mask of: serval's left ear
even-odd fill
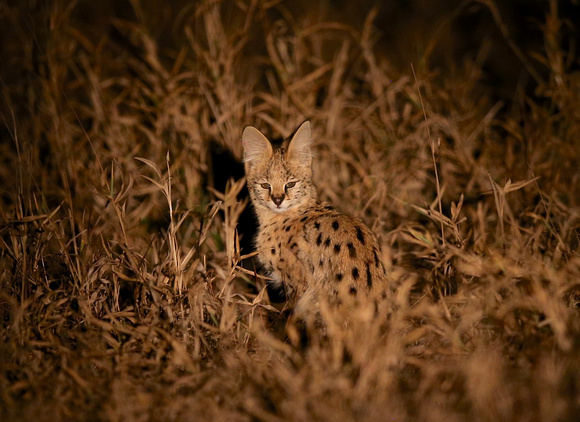
[[[310,150],[311,138],[311,126],[308,120],[302,123],[293,136],[289,144],[287,155],[288,162],[289,161],[302,166],[306,166],[310,167],[312,159],[311,148]]]

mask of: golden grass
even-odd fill
[[[315,9],[298,19],[280,2],[156,2],[104,3],[102,14],[84,2],[26,2],[0,5],[2,49],[0,265],[0,417],[4,420],[423,420],[574,420],[580,410],[580,322],[578,313],[580,269],[580,78],[577,61],[561,45],[562,23],[554,0],[546,16],[544,52],[523,64],[537,68],[534,94],[498,102],[479,85],[482,72],[477,61],[468,62],[451,77],[430,73],[427,64],[401,72],[376,51],[375,8],[360,27],[318,20]],[[270,304],[263,279],[255,274],[247,241],[250,231],[238,223],[244,216],[243,180],[220,183],[235,175],[235,167],[216,157],[215,148],[240,158],[242,128],[250,123],[275,136],[286,136],[306,118],[313,121],[316,181],[322,198],[365,220],[381,238],[392,291],[392,308],[385,320],[369,320],[364,313],[348,316],[351,324],[337,324],[341,317],[328,310],[326,337],[311,333],[306,348],[289,343],[294,327],[284,328],[288,315],[282,304]],[[485,2],[497,19],[502,18],[492,2]]]

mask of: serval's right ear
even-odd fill
[[[242,140],[244,150],[243,157],[244,164],[255,164],[262,163],[272,158],[273,150],[270,142],[257,128],[248,125],[243,131]]]

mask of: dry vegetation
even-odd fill
[[[559,17],[556,0],[546,5],[543,52],[526,58],[525,66],[533,70],[533,90],[516,90],[516,95],[501,102],[481,88],[480,57],[464,61],[451,77],[430,72],[427,60],[398,71],[375,47],[378,37],[373,8],[361,25],[337,24],[310,12],[297,19],[278,2],[158,2],[103,2],[102,8],[90,7],[90,1],[0,1],[1,44],[0,247],[0,419],[4,420],[267,420],[422,420],[520,420],[559,421],[576,419],[580,411],[580,171],[580,77],[577,58],[563,47],[564,20]],[[241,156],[240,133],[250,123],[273,135],[287,136],[304,119],[312,120],[315,137],[315,176],[322,198],[365,220],[381,238],[392,287],[392,310],[386,321],[368,321],[355,315],[350,326],[329,325],[326,338],[312,333],[307,347],[294,346],[283,333],[287,314],[269,302],[263,280],[254,276],[248,247],[249,227],[234,228],[246,204],[240,182],[224,182],[240,168],[224,158]]]

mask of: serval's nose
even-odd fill
[[[283,201],[284,199],[284,195],[282,194],[283,195],[275,196],[273,194],[272,198],[273,202],[279,207]]]

